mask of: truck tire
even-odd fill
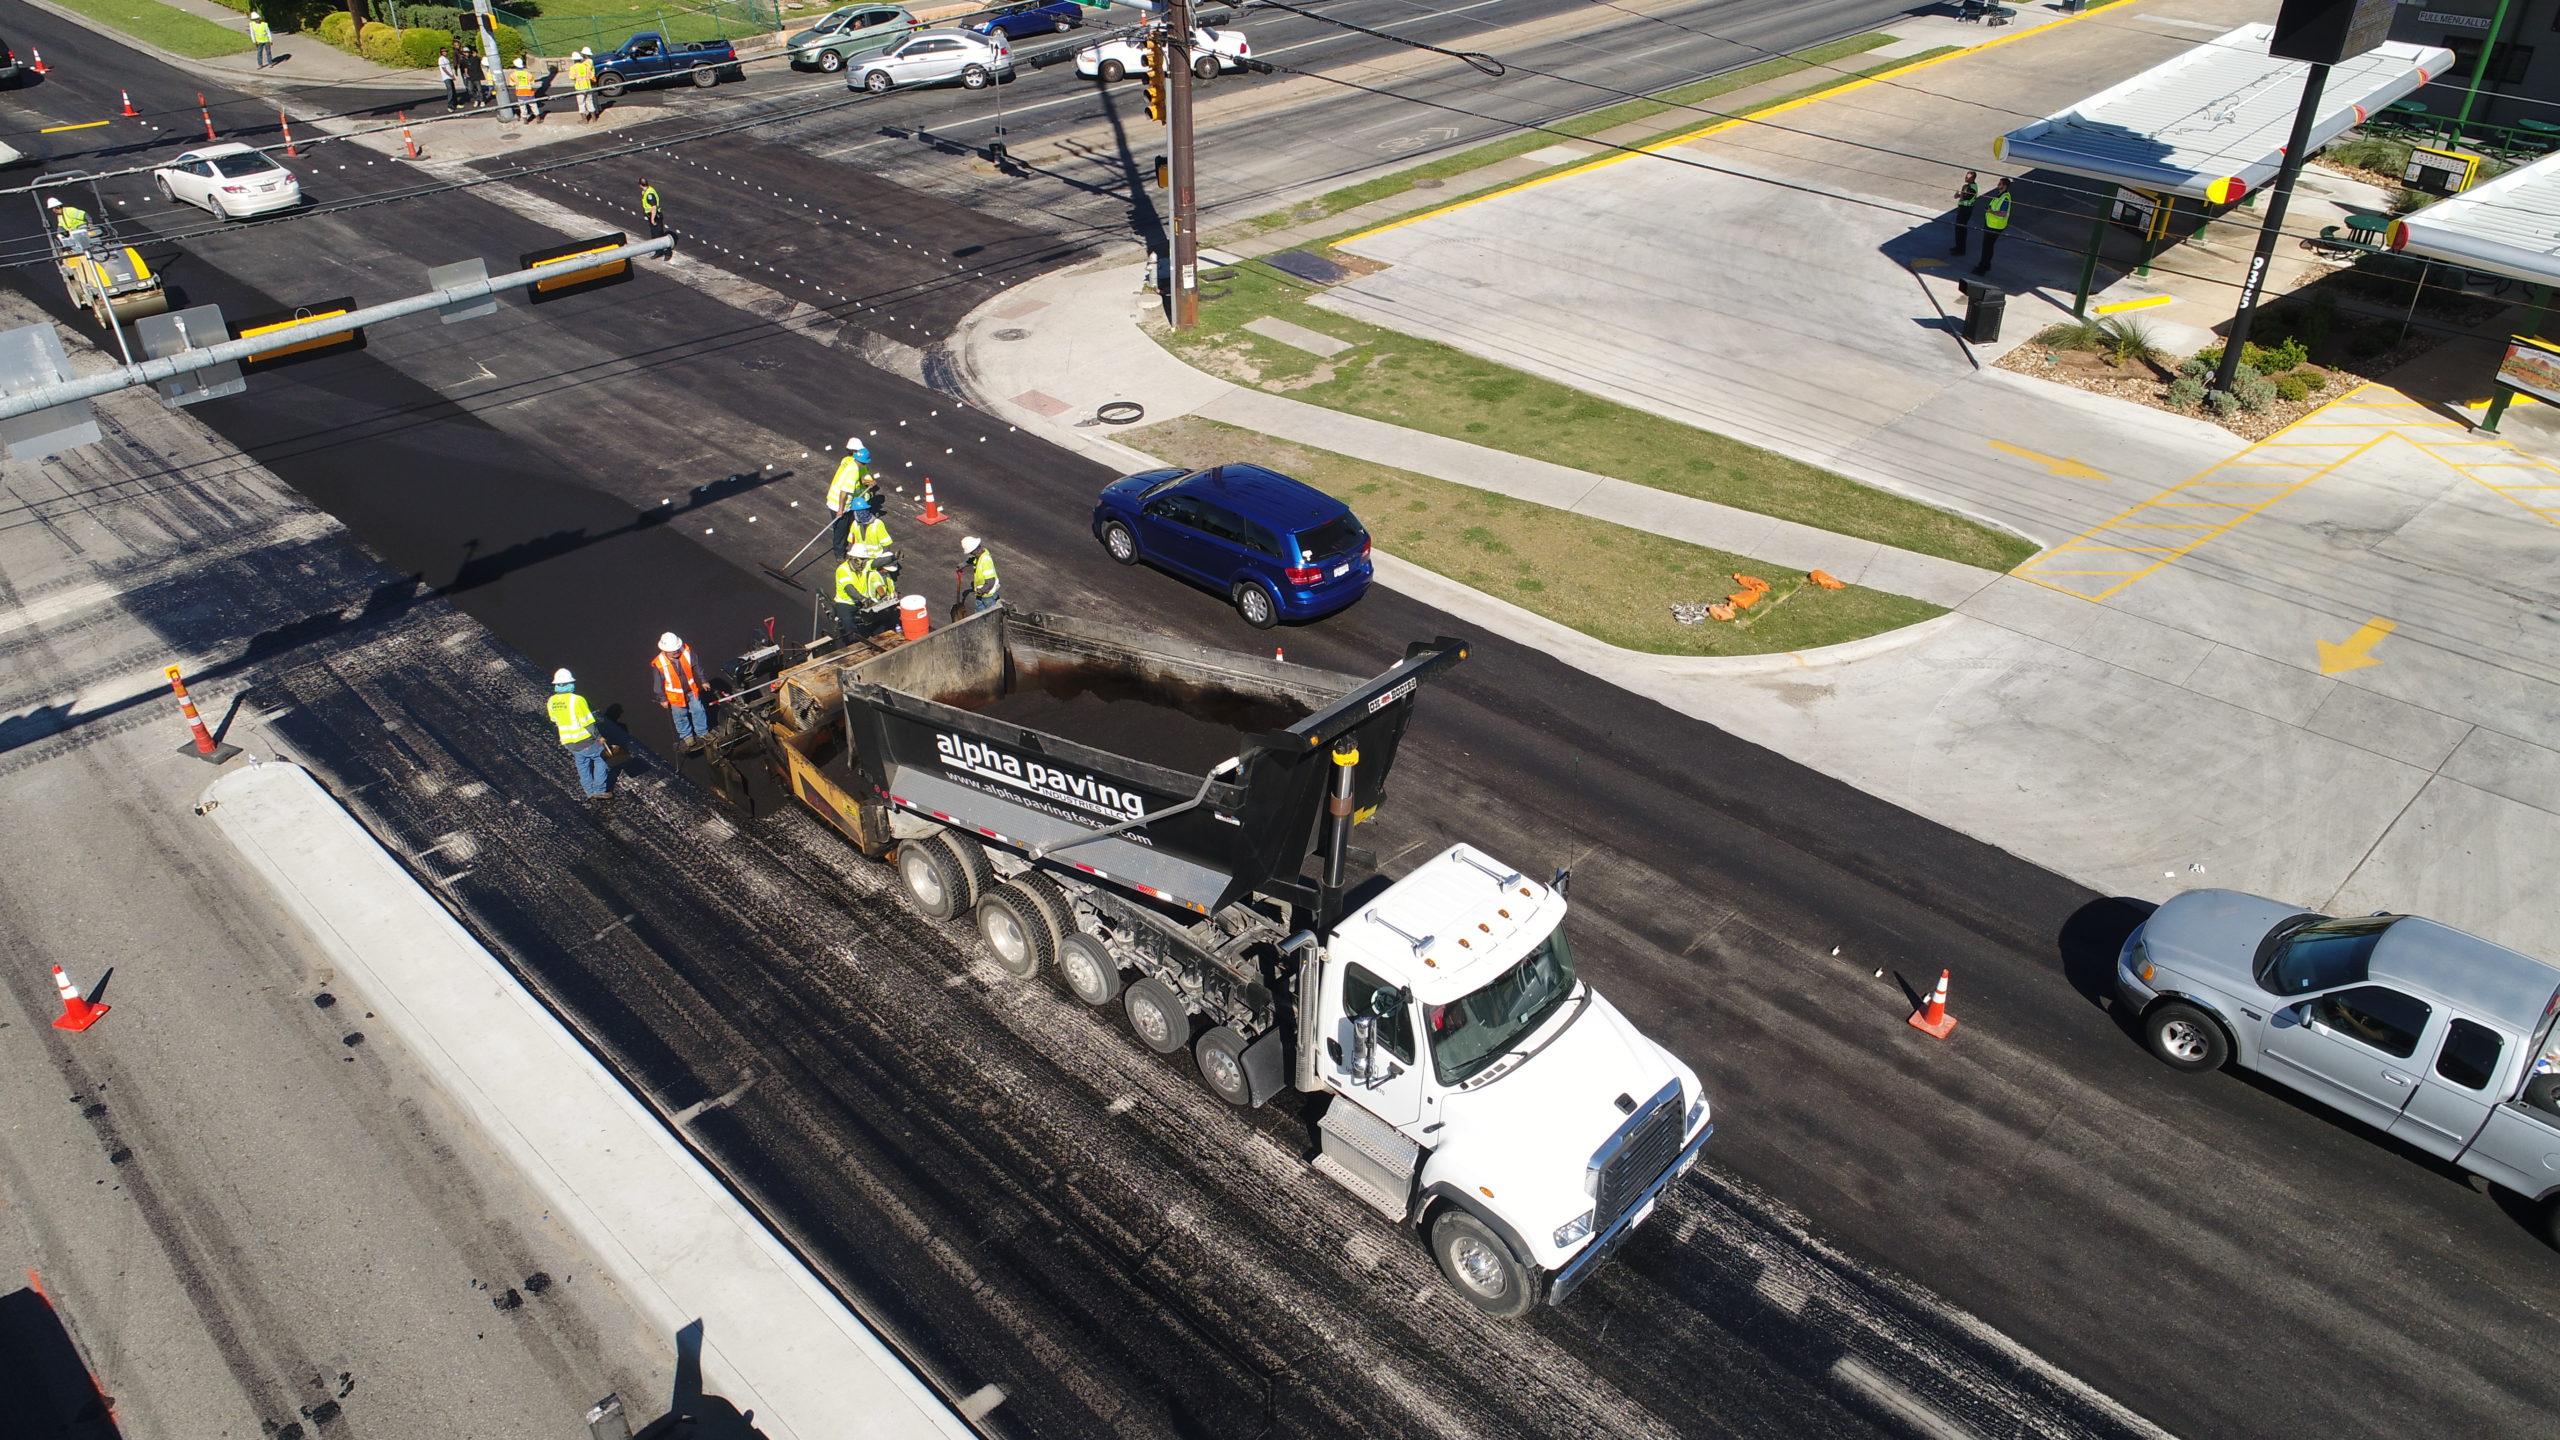
[[[1194,1019],[1189,1010],[1171,989],[1152,977],[1145,977],[1129,985],[1123,997],[1123,1003],[1133,1031],[1149,1048],[1162,1055],[1180,1054],[1191,1047]]]
[[[1125,524],[1115,520],[1105,523],[1101,537],[1108,554],[1115,562],[1125,566],[1135,564],[1139,558],[1139,550],[1134,534]]]
[[[1536,1304],[1534,1274],[1490,1228],[1467,1211],[1454,1205],[1442,1211],[1431,1226],[1430,1246],[1445,1278],[1471,1305],[1489,1316],[1508,1319],[1523,1316]]]
[[[932,920],[949,920],[972,908],[977,891],[971,880],[971,874],[953,848],[940,836],[902,842],[897,849],[896,862],[900,878],[921,913]]]
[[[1202,1034],[1194,1047],[1194,1058],[1204,1082],[1218,1097],[1239,1108],[1250,1108],[1252,1104],[1251,1085],[1244,1067],[1243,1054],[1249,1042],[1231,1026],[1219,1025]]]
[[[1035,874],[998,884],[979,899],[974,910],[977,929],[995,954],[998,965],[1016,978],[1030,979],[1054,962],[1059,945],[1059,910],[1045,880]]]
[[[626,92],[628,82],[619,73],[608,71],[600,74],[595,83],[595,91],[606,99],[618,99]]]
[[[1121,996],[1125,984],[1121,969],[1102,942],[1088,935],[1078,933],[1066,936],[1059,945],[1056,962],[1063,982],[1071,993],[1084,1002],[1096,1006],[1106,1005]]]
[[[711,88],[719,84],[719,72],[714,66],[698,66],[690,72],[691,83],[697,88]]]
[[[2171,1001],[2157,1006],[2144,1020],[2144,1037],[2154,1055],[2172,1068],[2183,1072],[2200,1073],[2220,1069],[2229,1059],[2230,1043],[2219,1022],[2201,1009],[2181,1002]]]

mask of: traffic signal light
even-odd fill
[[[1170,184],[1169,171],[1169,159],[1159,154],[1154,161],[1156,184],[1159,189],[1169,189]]]
[[[1166,116],[1166,82],[1161,41],[1150,46],[1145,90],[1147,114],[1151,121],[1162,122]]]

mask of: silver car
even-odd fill
[[[877,94],[899,87],[936,84],[956,80],[972,90],[1012,78],[1014,71],[1005,37],[948,29],[918,31],[880,53],[861,57],[848,72],[848,85]]]
[[[2175,1068],[2202,1073],[2228,1064],[2293,1089],[2544,1206],[2545,1229],[2560,1239],[2560,1043],[2552,1033],[2560,1008],[2560,968],[2421,917],[2389,914],[2333,918],[2241,892],[2203,889],[2173,897],[2136,928],[2120,950],[2116,984],[2154,1054]]]

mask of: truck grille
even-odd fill
[[[1632,1119],[1602,1151],[1595,1191],[1594,1232],[1602,1231],[1620,1219],[1679,1156],[1685,1112],[1680,1088],[1675,1082],[1655,1097],[1649,1109]]]

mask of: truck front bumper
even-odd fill
[[[1684,1147],[1681,1153],[1616,1222],[1556,1271],[1548,1290],[1547,1304],[1559,1305],[1613,1254],[1652,1211],[1660,1194],[1690,1169],[1716,1127],[1709,1122]]]

